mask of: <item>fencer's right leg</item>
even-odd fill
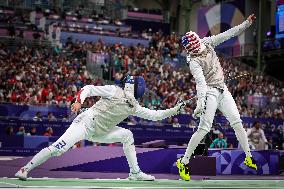
[[[176,163],[178,168],[181,179],[184,180],[189,181],[190,179],[190,171],[188,165],[190,159],[194,151],[200,142],[204,137],[210,130],[214,118],[218,103],[217,100],[219,90],[213,88],[207,91],[204,114],[201,115],[199,124],[198,129],[192,136],[189,142],[185,153],[183,157],[179,159],[178,159]]]
[[[123,144],[123,149],[130,169],[130,173],[128,179],[130,180],[151,181],[155,180],[155,177],[151,175],[146,174],[141,171],[139,166],[138,163],[135,148],[133,134],[130,130],[123,128],[119,127],[115,127],[113,130],[106,134],[98,137],[93,138],[93,140],[103,143],[110,143],[119,142]]]
[[[15,174],[16,177],[22,180],[26,180],[27,176],[30,171],[46,161],[53,156],[59,156],[65,152],[69,149],[77,142],[81,140],[85,139],[86,132],[86,128],[84,124],[76,123],[72,123],[71,125],[61,137],[55,142],[50,146],[43,149],[38,153],[23,167]]]
[[[204,137],[210,130],[212,126],[213,121],[218,104],[217,97],[218,99],[218,90],[214,88],[210,89],[212,90],[208,90],[206,98],[204,114],[201,115],[199,124],[198,129],[192,136],[189,142],[184,156],[182,159],[182,163],[187,164],[189,163],[189,160],[194,151],[200,142]]]

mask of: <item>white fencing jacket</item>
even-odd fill
[[[250,26],[250,22],[246,20],[241,24],[230,29],[222,33],[208,37],[204,37],[201,41],[206,47],[200,54],[191,54],[187,56],[187,62],[190,68],[192,74],[195,79],[196,84],[197,98],[204,97],[207,91],[207,86],[223,89],[225,87],[223,70],[221,66],[218,58],[214,49],[218,45],[231,38],[240,34],[247,28]]]
[[[178,107],[171,108],[166,110],[151,110],[140,106],[138,102],[134,99],[128,99],[125,94],[125,91],[121,88],[117,86],[113,85],[98,86],[90,85],[86,85],[78,92],[77,97],[77,102],[83,103],[87,97],[94,96],[100,96],[101,98],[99,101],[86,111],[87,115],[92,117],[93,120],[92,127],[94,127],[97,133],[104,133],[109,131],[130,115],[136,116],[141,118],[155,121],[164,119],[168,117],[172,116],[178,113]]]

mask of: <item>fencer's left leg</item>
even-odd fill
[[[65,152],[70,148],[77,142],[84,139],[86,134],[86,129],[84,124],[80,123],[72,123],[71,125],[66,131],[58,140],[48,147],[47,147],[43,149],[38,153],[23,167],[15,174],[16,177],[22,180],[26,180],[29,172],[52,157],[55,156],[59,156]]]
[[[138,164],[135,148],[133,135],[131,131],[127,129],[119,127],[115,127],[112,131],[104,135],[99,137],[96,137],[92,140],[103,143],[110,143],[119,142],[123,144],[123,148],[130,170],[129,179],[132,180],[148,180],[150,181],[155,180],[155,177],[146,174],[141,171]]]
[[[231,94],[226,87],[221,97],[218,108],[225,116],[227,118],[235,132],[235,134],[240,144],[246,155],[246,158],[244,163],[249,167],[256,169],[257,169],[256,164],[253,158],[252,157],[251,152],[249,146],[247,134],[244,128],[243,127],[239,112],[235,102]]]

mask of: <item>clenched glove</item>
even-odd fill
[[[180,114],[181,110],[183,110],[186,105],[185,101],[181,100],[179,100],[175,106],[175,107],[177,111],[178,114],[179,112]]]
[[[193,114],[193,118],[196,119],[198,118],[204,113],[206,104],[205,103],[205,97],[200,97],[202,98],[198,98],[196,107]]]

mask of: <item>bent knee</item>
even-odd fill
[[[134,139],[133,134],[130,130],[126,129],[124,133],[123,132],[122,143],[125,145],[132,145],[134,143]]]

